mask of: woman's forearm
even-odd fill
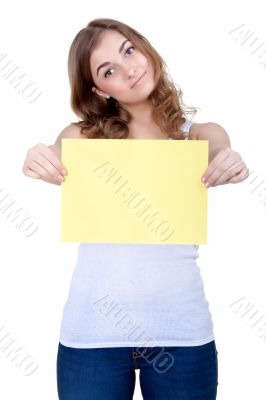
[[[218,152],[224,148],[231,148],[230,138],[224,128],[218,124],[213,122],[206,123],[197,123],[195,127],[197,131],[197,140],[208,140],[209,144],[209,164]]]

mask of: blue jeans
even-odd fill
[[[144,400],[216,400],[218,381],[218,353],[214,340],[206,344],[198,346],[158,347],[124,347],[102,348],[73,348],[64,346],[59,341],[57,359],[57,387],[59,400],[132,400],[135,386],[135,370],[139,369],[140,388]]]

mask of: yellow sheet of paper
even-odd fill
[[[208,166],[208,140],[190,140],[130,139],[126,140],[112,139],[62,139],[62,162],[69,172],[61,186],[61,240],[69,242],[94,242],[158,244],[198,244],[207,243],[207,197],[208,191],[201,182],[201,177]]]

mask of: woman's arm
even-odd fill
[[[65,175],[67,175],[67,169],[63,164],[61,158],[61,139],[71,137],[78,137],[79,128],[75,126],[69,125],[61,131],[56,140],[54,144],[49,146],[42,143],[38,143],[34,146],[28,150],[23,166],[22,171],[26,176],[36,179],[40,179],[48,183],[60,185],[63,180]]]
[[[207,188],[211,186],[216,186],[229,183],[238,183],[246,179],[249,175],[249,170],[239,153],[231,149],[231,145],[229,137],[225,129],[218,124],[213,122],[206,123],[192,123],[189,133],[189,139],[200,140],[208,140],[209,144],[209,158],[208,167],[202,177],[202,181]]]
[[[205,123],[192,123],[189,133],[189,139],[196,138],[193,140],[208,140],[209,144],[209,164],[219,151],[226,148],[231,148],[230,140],[228,135],[224,128],[218,124],[213,122],[209,122]]]
[[[48,147],[54,151],[59,159],[61,160],[61,142],[62,138],[71,138],[80,139],[84,138],[84,136],[82,137],[80,130],[80,129],[78,126],[71,124],[67,126],[60,132],[55,141],[55,143],[49,146]]]

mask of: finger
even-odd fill
[[[43,177],[42,177],[38,174],[33,171],[29,168],[25,171],[25,175],[32,178],[37,179],[41,179],[46,182],[49,183],[55,184],[57,185],[62,182],[60,181],[61,182],[56,181],[56,182],[51,181],[51,179],[47,179]]]
[[[59,157],[55,157],[53,150],[48,147],[47,146],[44,150],[46,153],[46,150],[48,155],[50,153],[52,156],[52,162],[55,167],[61,174],[63,173],[68,174],[67,168],[63,165],[63,163],[57,158]]]
[[[35,179],[39,179],[41,178],[40,175],[33,171],[29,168],[27,168],[27,170],[23,173],[27,176]]]
[[[241,173],[245,167],[241,164],[244,164],[244,161],[234,164],[230,167],[221,175],[213,182],[213,186],[217,186],[223,183],[224,182],[226,182],[235,176]]]
[[[249,172],[248,168],[245,168],[244,170],[235,176],[231,177],[228,182],[231,183],[236,183],[240,182],[244,180],[249,176]]]
[[[47,146],[42,144],[38,144],[35,146],[35,150],[37,150],[39,154],[49,161],[53,166],[59,173],[62,173],[62,169],[63,170],[67,171],[65,167],[58,158],[55,154],[54,151]],[[36,151],[34,154],[36,155]]]
[[[56,169],[50,164],[50,165],[45,163],[45,168],[37,162],[38,161],[33,160],[34,166],[34,171],[35,171],[40,175],[41,179],[46,180],[44,181],[50,182],[52,181],[58,183],[60,182],[61,183],[64,179],[63,175],[59,173],[60,172]]]
[[[42,154],[44,153],[37,153],[35,151],[31,157],[31,160],[29,164],[29,167],[43,178],[50,179],[54,179],[52,180],[58,181],[58,177],[62,176],[63,177],[62,173],[55,166],[55,164],[59,165],[56,161],[57,159],[54,154],[53,152],[46,154],[47,158]]]
[[[232,175],[228,178],[227,179],[222,177],[216,181],[214,186],[216,186],[231,183],[235,183],[239,182],[243,180],[246,175],[246,178],[249,174],[249,172],[247,168],[241,169],[239,172]]]
[[[239,153],[234,152],[230,149],[227,151],[223,152],[223,154],[227,153],[227,157],[222,159],[220,163],[218,157],[212,165],[212,172],[210,176],[206,180],[209,184],[209,186],[215,186],[219,184],[223,181],[226,181],[236,174],[242,170],[244,163]]]
[[[232,154],[232,153],[231,149],[225,149],[221,151],[213,158],[204,174],[204,178],[205,183],[208,182],[214,182],[215,178],[216,180],[219,175],[219,171],[217,175],[217,170],[221,164],[223,164],[226,160],[231,158]],[[230,162],[229,167],[231,164]]]

